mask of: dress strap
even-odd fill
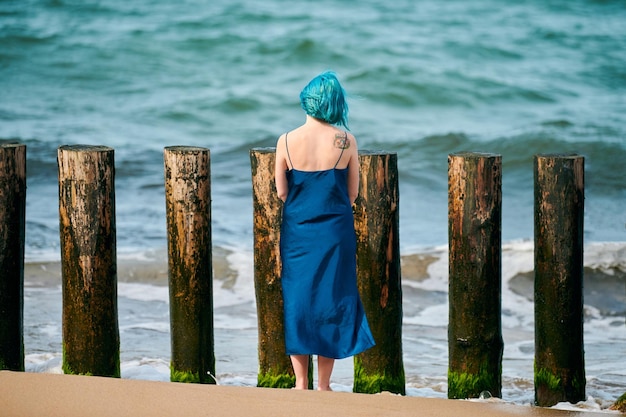
[[[291,169],[293,169],[293,164],[291,160],[288,148],[287,138],[288,134],[288,132],[286,132],[285,135],[285,143],[287,154],[289,160],[290,166],[291,164]]]
[[[336,168],[342,157],[344,151],[348,142],[346,141],[348,140],[347,133],[345,133],[345,135],[343,139],[343,143],[341,147],[341,152],[339,157],[333,169],[337,169]]]

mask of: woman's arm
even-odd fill
[[[288,192],[288,187],[286,175],[287,166],[286,162],[285,153],[286,149],[285,144],[285,140],[284,135],[281,135],[277,141],[275,159],[275,183],[278,196],[283,202],[286,200]]]
[[[359,188],[360,164],[358,154],[358,148],[357,144],[356,139],[353,135],[349,135],[350,137],[350,147],[348,148],[350,153],[350,160],[348,164],[348,193],[350,200],[351,204],[353,204],[358,196]]]

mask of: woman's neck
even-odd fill
[[[305,124],[314,125],[318,125],[327,126],[331,125],[329,123],[321,119],[316,118],[311,116],[307,114]]]

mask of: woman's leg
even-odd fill
[[[330,379],[334,365],[335,359],[321,356],[318,356],[318,390],[323,391],[332,391],[330,387]]]
[[[296,379],[295,389],[308,389],[308,373],[309,359],[309,355],[291,355],[290,357],[294,371]]]

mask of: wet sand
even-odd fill
[[[38,416],[61,417],[85,416],[100,417],[148,416],[152,417],[171,416],[285,417],[289,416],[310,417],[328,416],[391,417],[460,417],[499,417],[518,416],[553,417],[606,417],[607,413],[568,411],[485,401],[481,402],[398,396],[384,393],[375,395],[333,392],[302,391],[279,389],[189,384],[53,374],[1,371],[0,376],[0,412],[3,416],[20,417]]]

